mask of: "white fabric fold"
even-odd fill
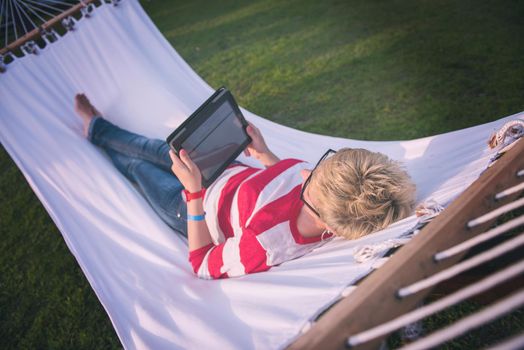
[[[413,216],[358,241],[333,240],[305,257],[285,263],[266,272],[229,280],[209,281],[195,278],[187,259],[187,245],[160,220],[137,190],[121,175],[102,152],[82,137],[82,123],[73,110],[73,97],[76,92],[85,92],[107,119],[124,128],[149,136],[163,139],[214,91],[182,59],[159,32],[136,0],[124,0],[116,7],[104,3],[89,18],[80,20],[73,31],[41,50],[38,55],[19,58],[7,66],[7,72],[0,75],[0,139],[53,219],[109,316],[125,349],[172,349],[183,348],[270,349],[283,348],[297,336],[310,319],[337,298],[349,284],[370,271],[375,260],[357,263],[351,253],[355,247],[393,239],[412,227],[417,219]],[[492,153],[486,145],[486,140],[492,132],[516,115],[487,124],[441,135],[408,141],[368,142],[311,134],[273,123],[244,110],[246,116],[262,130],[270,147],[281,157],[301,158],[314,164],[327,148],[360,147],[382,152],[405,163],[418,188],[419,203],[430,197],[444,204],[459,194],[484,170]]]

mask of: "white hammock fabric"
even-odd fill
[[[90,18],[78,21],[76,29],[34,55],[16,59],[0,77],[0,139],[53,219],[109,316],[123,345],[128,349],[174,349],[178,348],[265,349],[283,348],[298,336],[308,321],[340,296],[347,286],[370,271],[378,258],[357,264],[352,254],[356,248],[396,238],[417,223],[414,215],[386,229],[357,241],[334,240],[304,257],[285,263],[266,272],[229,280],[209,281],[194,277],[187,259],[187,244],[160,220],[137,190],[120,174],[103,153],[81,136],[82,123],[73,110],[73,95],[78,92],[85,92],[106,117],[117,125],[150,137],[164,138],[214,91],[183,60],[163,37],[136,0],[125,0],[116,7],[104,3],[92,13]],[[405,163],[418,188],[418,202],[431,198],[440,203],[447,203],[471,184],[486,167],[494,151],[488,149],[486,141],[490,134],[514,116],[464,130],[411,141],[385,142],[367,142],[310,134],[279,125],[244,110],[246,117],[261,129],[272,149],[281,157],[296,157],[314,163],[327,148],[360,147],[382,152]]]

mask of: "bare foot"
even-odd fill
[[[90,122],[94,116],[102,116],[100,112],[92,105],[87,97],[83,93],[75,95],[75,110],[78,115],[83,119],[84,129],[84,136],[87,136]]]

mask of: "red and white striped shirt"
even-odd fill
[[[206,220],[213,243],[190,252],[189,259],[195,272],[199,277],[208,279],[233,277],[256,272],[266,271],[272,266],[302,256],[321,244],[320,237],[305,238],[297,230],[297,217],[303,205],[300,196],[302,180],[300,170],[310,167],[308,163],[294,159],[285,159],[265,169],[253,168],[242,164],[229,167],[206,191],[204,199],[204,209],[207,213]]]

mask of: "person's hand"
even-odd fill
[[[176,176],[180,181],[186,190],[192,193],[200,191],[202,188],[201,180],[202,181],[201,173],[198,167],[191,159],[186,151],[183,148],[179,153],[178,157],[173,150],[169,150],[169,154],[173,163],[171,169]]]
[[[276,163],[280,160],[275,154],[270,151],[259,129],[252,124],[253,123],[248,122],[248,126],[246,130],[248,134],[252,139],[252,141],[247,147],[244,151],[245,156],[251,156],[259,161],[266,167],[271,166]]]
[[[259,129],[250,122],[248,122],[248,126],[246,130],[248,134],[252,139],[252,141],[243,152],[247,156],[251,156],[255,158],[260,160],[263,156],[270,153],[270,151]]]

